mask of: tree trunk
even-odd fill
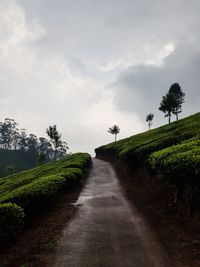
[[[149,125],[149,131],[150,129],[150,122],[149,120],[148,127]]]
[[[176,113],[176,119],[178,122],[178,113]]]
[[[169,121],[169,125],[171,121],[171,113],[168,113]]]
[[[115,143],[116,141],[117,135],[115,133]]]

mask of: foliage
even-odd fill
[[[69,149],[66,142],[62,142],[57,140],[56,147],[57,148],[53,148],[52,144],[46,138],[42,137],[37,137],[36,135],[32,134],[27,135],[26,129],[19,129],[18,126],[14,119],[7,118],[2,122],[0,122],[0,176],[7,175],[6,168],[9,165],[15,165],[15,170],[16,172],[24,170],[30,168],[34,167],[38,164],[41,164],[53,161],[56,153],[56,159],[60,159],[67,155],[67,150]],[[58,133],[57,138],[60,137]]]
[[[127,164],[132,166],[137,166],[137,164],[143,164],[148,158],[151,153],[182,142],[183,141],[193,137],[200,133],[200,113],[196,114],[183,119],[161,127],[142,133],[121,140],[95,149],[97,156],[105,154],[108,155],[114,155],[118,156]]]
[[[38,213],[40,210],[45,208],[51,203],[55,200],[58,194],[65,190],[71,190],[71,188],[79,183],[85,169],[89,166],[91,159],[89,154],[85,153],[77,153],[66,157],[61,160],[51,163],[44,164],[35,168],[16,174],[11,175],[0,179],[0,203],[11,203],[16,204],[23,208],[25,212],[25,214],[30,216],[34,213]]]
[[[162,150],[152,153],[149,159],[150,165],[159,173],[166,177],[171,178],[174,182],[180,181],[182,182],[193,183],[195,177],[200,177],[200,140],[196,139],[197,138],[192,138],[180,144],[166,148]]]
[[[0,204],[0,241],[3,241],[10,238],[16,237],[21,231],[23,227],[24,223],[24,219],[25,215],[22,208],[18,206],[15,204],[10,203],[6,203],[4,204]]]
[[[163,95],[162,100],[160,104],[159,110],[165,113],[165,117],[168,117],[169,119],[169,123],[171,122],[171,118],[173,111],[174,99],[174,95],[169,93],[169,92],[164,96]]]
[[[177,83],[173,83],[169,90],[169,92],[172,96],[173,94],[174,99],[173,110],[172,112],[175,116],[176,114],[176,118],[178,121],[178,114],[182,112],[182,105],[184,102],[185,92],[184,94],[179,84]]]
[[[165,96],[164,95],[160,104],[159,110],[163,111],[165,113],[165,117],[168,117],[169,119],[169,123],[171,122],[171,118],[172,114],[175,114],[178,121],[178,115],[182,110],[182,105],[184,102],[184,98],[185,94],[182,92],[181,88],[178,83],[174,83],[174,85],[173,83]]]
[[[115,137],[115,141],[116,143],[116,139],[118,132],[119,134],[120,130],[119,126],[115,125],[111,126],[113,127],[109,127],[108,133],[110,133],[114,135]]]

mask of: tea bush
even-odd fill
[[[95,149],[97,157],[105,156],[109,156],[109,155],[120,158],[125,164],[134,168],[134,166],[137,168],[139,164],[143,165],[145,161],[147,164],[148,158],[151,153],[165,148],[171,146],[175,145],[195,136],[200,134],[200,113],[196,114],[183,119],[161,127],[142,133],[120,140],[116,142],[105,145]]]
[[[187,184],[192,184],[195,182],[195,178],[200,178],[200,141],[193,138],[186,141],[181,144],[176,145],[156,152],[152,153],[149,159],[149,162],[152,167],[157,173],[161,174],[165,177],[167,177],[174,181],[179,181],[181,178],[181,183],[187,182]]]
[[[20,215],[23,209],[26,215],[30,216],[41,211],[55,201],[56,197],[65,190],[70,191],[74,186],[78,185],[86,168],[90,166],[91,159],[90,155],[86,153],[76,153],[61,160],[51,163],[45,164],[35,168],[19,173],[4,177],[0,179],[0,207],[2,207],[2,212],[4,212],[4,218],[9,218],[5,220],[3,218],[0,223],[0,232],[4,233],[4,237],[12,235],[12,226],[14,230],[15,220],[13,220],[13,225],[7,229],[5,224],[3,223],[9,220],[11,212],[18,211]],[[16,229],[18,229],[18,220],[16,220]],[[17,231],[13,230],[13,237]]]
[[[21,231],[23,228],[24,223],[24,219],[25,215],[23,209],[15,204],[10,203],[6,203],[4,204],[0,204],[0,241],[3,241],[8,239],[12,237],[12,238],[17,236]]]

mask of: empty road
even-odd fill
[[[54,267],[147,267],[165,267],[170,266],[167,262],[167,258],[160,244],[155,238],[141,216],[134,207],[131,207],[123,194],[123,191],[116,176],[115,172],[111,164],[98,159],[94,159],[92,168],[86,184],[76,204],[79,210],[64,231],[63,236],[59,243],[55,260]]]

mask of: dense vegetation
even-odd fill
[[[61,140],[61,134],[59,134],[57,130],[56,125],[53,126],[58,139],[57,139],[55,144],[55,139],[48,135],[50,137],[50,141],[43,137],[38,137],[32,133],[28,135],[26,129],[19,129],[18,124],[14,119],[7,118],[2,122],[0,122],[0,151],[1,155],[0,166],[0,176],[7,175],[7,168],[14,173],[15,171],[24,170],[31,167],[34,167],[39,164],[50,162],[53,160],[60,159],[66,155],[68,148],[67,143]],[[25,165],[23,160],[18,160],[18,156],[20,159],[25,153],[26,155]],[[7,157],[8,153],[10,157]],[[5,159],[6,156],[7,161]]]
[[[165,117],[168,117],[169,119],[169,124],[171,121],[171,117],[173,113],[175,115],[177,120],[178,120],[178,114],[182,112],[182,104],[183,104],[185,100],[184,101],[185,94],[178,83],[173,83],[175,84],[172,84],[167,93],[165,96],[164,95],[160,104],[159,110],[160,110],[165,113]]]
[[[162,127],[148,131],[98,148],[95,150],[98,157],[115,157],[121,160],[125,166],[133,170],[141,166],[142,167],[153,169],[157,173],[166,179],[167,179],[177,187],[181,197],[190,194],[190,198],[197,196],[200,191],[200,184],[199,180],[200,176],[200,143],[199,139],[200,129],[200,113],[196,114]]]
[[[58,161],[40,166],[27,171],[5,177],[0,180],[0,212],[1,216],[0,223],[0,240],[1,240],[10,235],[15,236],[16,234],[23,225],[24,214],[29,216],[38,212],[54,201],[58,194],[65,190],[70,190],[75,185],[79,183],[85,169],[89,164],[91,159],[89,154],[81,153],[77,153]],[[9,219],[12,217],[17,219]]]
[[[200,184],[199,180],[200,176],[200,140],[198,136],[197,137],[187,140],[180,144],[163,149],[156,152],[152,153],[149,159],[149,162],[152,168],[159,174],[166,179],[169,179],[169,181],[176,185],[179,190],[180,196],[189,201],[194,201],[194,200],[198,201],[200,190]]]
[[[38,165],[38,160],[37,155],[32,153],[33,152],[28,151],[14,150],[0,149],[0,177],[8,175],[28,169],[35,167]]]

